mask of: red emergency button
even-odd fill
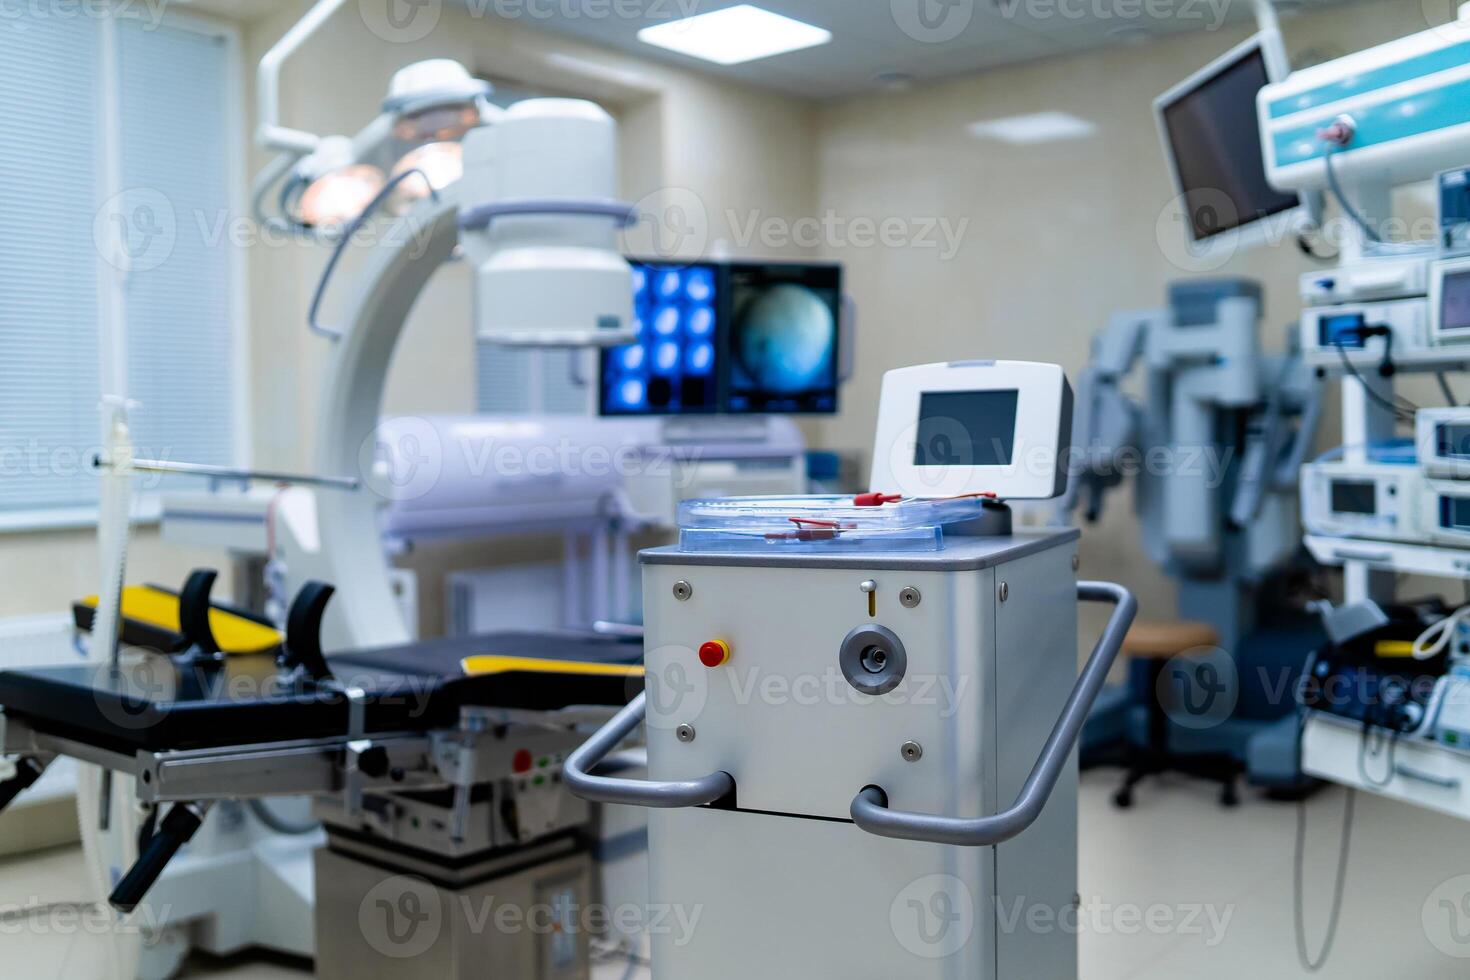
[[[731,648],[726,641],[717,639],[706,642],[699,648],[699,657],[702,664],[709,668],[717,668],[724,665],[729,659],[731,655]]]
[[[514,773],[521,774],[528,772],[532,769],[534,762],[532,754],[529,750],[521,749],[515,753],[512,762],[512,768]]]

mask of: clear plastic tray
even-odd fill
[[[680,549],[689,552],[763,552],[772,550],[826,552],[837,550],[930,552],[944,549],[944,526],[981,518],[985,505],[982,499],[908,500],[871,507],[856,506],[852,496],[804,496],[800,497],[741,497],[687,501],[679,507]]]

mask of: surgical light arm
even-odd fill
[[[347,0],[320,0],[261,58],[257,73],[257,101],[259,118],[256,133],[256,141],[262,148],[279,151],[285,156],[297,159],[314,151],[320,142],[320,137],[305,131],[282,126],[280,122],[280,71],[285,62],[345,4]]]
[[[319,30],[323,24],[345,4],[346,0],[319,0],[261,59],[257,72],[257,106],[258,120],[255,137],[259,147],[279,153],[256,178],[252,194],[253,214],[261,224],[277,224],[265,215],[265,199],[271,188],[288,175],[299,161],[316,150],[322,138],[315,134],[283,126],[280,121],[280,73],[285,61]]]

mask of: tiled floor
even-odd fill
[[[1117,773],[1101,770],[1085,776],[1082,798],[1082,980],[1203,980],[1249,978],[1284,980],[1307,976],[1297,964],[1291,909],[1295,807],[1250,799],[1237,811],[1223,811],[1208,787],[1183,781],[1147,785],[1132,811],[1116,812],[1108,801]],[[1324,975],[1339,980],[1396,976],[1433,980],[1466,977],[1470,962],[1448,954],[1470,955],[1470,934],[1443,933],[1439,949],[1429,940],[1425,922],[1456,911],[1441,906],[1436,887],[1470,871],[1469,827],[1458,821],[1373,797],[1361,797],[1338,944]],[[21,926],[2,914],[22,904],[75,901],[84,895],[80,853],[70,849],[47,852],[0,866],[0,974],[40,980],[105,977],[106,939],[60,914]],[[1307,922],[1315,944],[1326,918],[1336,858],[1342,794],[1331,791],[1310,802]],[[227,963],[193,959],[184,976],[237,980],[297,980],[310,974],[298,964],[252,957]],[[609,962],[598,967],[597,980],[624,980],[626,965]]]

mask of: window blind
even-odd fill
[[[212,464],[235,460],[234,268],[240,228],[231,213],[232,56],[227,39],[209,33],[120,18],[110,24],[94,14],[55,17],[40,9],[0,20],[0,281],[0,521],[7,527],[37,526],[96,507],[98,482],[89,460],[101,440],[99,341],[107,291],[121,283],[121,306],[129,347],[129,395],[140,404],[131,417],[139,454]],[[106,259],[105,236],[120,232],[129,261],[127,270]],[[102,77],[104,31],[114,30],[116,77]],[[115,129],[117,159],[106,161],[103,133]],[[108,165],[114,166],[120,195],[109,195]]]

